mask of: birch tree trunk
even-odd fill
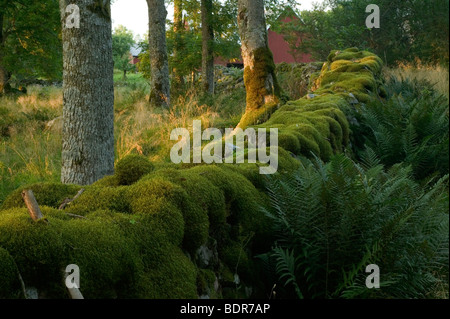
[[[244,81],[246,89],[246,111],[237,127],[244,128],[250,125],[257,124],[266,121],[279,105],[280,89],[275,74],[275,67],[272,53],[268,46],[267,33],[264,10],[264,0],[238,0],[238,23],[241,42],[241,48],[244,65]]]
[[[212,24],[212,16],[213,4],[212,0],[201,0],[202,29],[202,69],[203,89],[205,93],[214,94],[214,59],[213,50],[214,32]]]
[[[112,39],[110,8],[109,0],[60,0],[60,7],[62,20],[63,60],[63,124],[62,167],[61,178],[62,182],[83,185],[91,184],[106,175],[114,174],[114,97],[113,74]],[[66,9],[69,4],[74,4],[79,7],[80,21],[79,28],[71,27],[68,20],[72,14],[66,13]]]
[[[149,49],[151,69],[151,85],[150,102],[156,106],[164,107],[168,108],[170,105],[170,86],[168,60],[165,23],[167,12],[165,7],[164,0],[147,0],[149,13]]]

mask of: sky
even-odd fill
[[[130,30],[132,30],[135,35],[140,35],[141,37],[148,32],[148,12],[146,0],[115,0],[112,6],[112,11],[113,29],[119,25],[123,25]],[[312,3],[321,2],[321,0],[300,0],[301,6],[301,10],[308,10],[312,9]],[[168,19],[172,19],[173,15],[173,7],[168,7]]]

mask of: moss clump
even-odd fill
[[[116,175],[109,175],[107,176],[106,176],[92,184],[92,186],[103,187],[116,187],[120,185],[118,178]]]
[[[9,298],[14,299],[20,298],[22,294],[20,291],[20,283],[18,277],[19,272],[13,258],[11,256],[8,251],[0,247],[0,272],[1,276],[0,283],[0,299],[5,299]]]
[[[23,208],[16,208],[4,211],[0,215],[0,246],[6,249],[14,259],[19,270],[26,284],[37,288],[41,290],[53,291],[56,287],[62,287],[62,269],[69,264],[67,261],[67,252],[61,229],[62,220],[48,217],[49,224],[32,222],[27,209]]]
[[[193,254],[202,244],[207,241],[209,234],[213,234],[223,227],[226,218],[225,207],[225,199],[223,193],[213,184],[206,178],[190,170],[164,169],[149,175],[146,179],[150,179],[156,177],[161,177],[179,186],[185,190],[187,196],[182,204],[182,210],[185,223],[185,232],[183,242],[183,247]]]
[[[177,246],[181,245],[184,237],[184,229],[185,225],[183,217],[182,209],[187,197],[186,192],[180,187],[172,183],[161,178],[154,178],[149,180],[144,180],[131,186],[128,191],[131,201],[131,209],[132,213],[143,217],[141,222],[165,231],[173,244]]]
[[[197,273],[196,268],[193,264],[180,249],[174,246],[171,246],[163,251],[161,257],[161,261],[156,263],[151,264],[146,268],[145,272],[141,273],[137,284],[139,292],[139,298],[152,299],[194,299],[198,298],[197,291]]]
[[[125,296],[131,291],[138,272],[142,266],[136,244],[126,237],[121,229],[113,222],[105,220],[95,219],[73,219],[63,224],[61,230],[63,234],[64,242],[69,246],[67,260],[72,264],[77,264],[80,268],[80,280],[81,290],[85,298],[115,298]]]
[[[115,177],[116,175],[119,185],[131,185],[137,181],[143,176],[149,173],[155,168],[148,158],[140,155],[128,155],[123,158],[117,163],[115,168],[116,172]]]
[[[197,281],[197,291],[199,296],[207,296],[211,299],[216,299],[220,297],[218,293],[215,288],[217,278],[213,270],[207,269],[200,269],[198,270]]]
[[[367,51],[359,51],[356,47],[342,51],[333,51],[328,58],[328,62],[324,64],[321,74],[316,81],[314,86],[316,94],[323,94],[325,91],[335,93],[351,93],[357,98],[359,102],[368,103],[372,97],[377,95],[381,90],[382,85],[379,80],[383,63],[381,59],[374,54]]]
[[[43,205],[51,207],[58,208],[63,201],[67,198],[73,198],[77,193],[81,187],[76,185],[68,185],[60,183],[38,183],[25,186],[20,188],[12,192],[5,200],[1,208],[5,210],[8,209],[18,207],[26,207],[21,194],[23,190],[32,190],[34,194],[39,205]]]
[[[379,92],[383,92],[380,80],[382,62],[380,58],[368,51],[360,51],[356,48],[352,48],[342,51],[332,51],[327,62],[323,64],[322,69],[312,85],[313,94],[298,100],[289,102],[274,112],[268,121],[255,127],[260,128],[279,128],[279,146],[295,154],[310,157],[314,154],[326,161],[335,153],[342,152],[349,143],[350,135],[349,124],[345,114],[350,114],[356,100],[357,104],[370,102]]]
[[[115,187],[101,187],[92,185],[86,187],[84,192],[74,201],[69,204],[66,209],[67,212],[79,215],[84,215],[97,210],[106,209],[118,212],[127,213],[131,212],[128,194],[128,187],[123,186]]]

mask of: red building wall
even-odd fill
[[[269,29],[268,32],[268,39],[269,47],[273,53],[274,63],[277,64],[284,62],[289,63],[307,63],[315,61],[311,58],[311,54],[301,54],[297,57],[297,61],[294,56],[290,54],[289,44],[285,41],[283,36]]]

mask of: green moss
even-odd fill
[[[62,221],[56,218],[47,217],[50,224],[42,223],[36,223],[32,221],[26,208],[17,208],[4,211],[0,215],[0,246],[6,249],[14,259],[26,285],[37,287],[40,290],[53,290],[55,286],[64,289],[61,284],[62,280],[62,269],[68,264],[67,251],[63,236],[61,229]]]
[[[311,157],[312,153],[326,161],[335,153],[343,152],[350,140],[350,130],[348,121],[345,114],[351,114],[355,98],[358,100],[357,104],[369,102],[383,91],[380,80],[382,64],[381,59],[372,53],[365,51],[360,51],[356,48],[352,48],[342,51],[332,51],[329,56],[327,62],[323,64],[322,69],[312,88],[314,95],[294,101],[290,101],[273,113],[269,120],[254,128],[279,128],[279,146],[295,154]]]
[[[19,273],[16,265],[14,260],[8,252],[8,251],[0,247],[0,272],[1,276],[0,283],[0,299],[4,299],[8,298],[15,299],[23,297],[20,291],[20,282],[18,277]]]
[[[194,299],[198,298],[197,291],[197,272],[195,267],[192,263],[183,253],[179,248],[172,246],[162,252],[161,261],[149,265],[145,272],[140,274],[140,278],[137,284],[139,292],[139,298],[152,299]]]
[[[116,187],[120,185],[120,183],[116,175],[110,175],[106,176],[96,182],[92,184],[92,186],[103,187]]]
[[[238,274],[241,280],[245,280],[252,281],[252,272],[253,264],[249,255],[248,247],[244,246],[244,243],[236,241],[231,241],[225,245],[219,247],[219,257],[230,270]],[[234,282],[234,275],[233,280]]]
[[[206,178],[196,172],[189,169],[183,170],[166,169],[155,172],[154,176],[160,176],[178,185],[186,191],[187,197],[183,204],[182,209],[185,222],[185,234],[183,242],[183,247],[193,252],[199,247],[207,241],[209,234],[213,235],[220,231],[224,226],[226,219],[226,211],[225,198],[223,192]],[[152,178],[151,174],[146,178]]]
[[[127,213],[131,212],[128,194],[128,187],[124,186],[114,187],[101,187],[92,185],[86,187],[84,192],[74,201],[69,204],[65,210],[70,213],[73,213],[79,215],[83,215],[97,210],[106,209],[118,212]]]
[[[206,295],[210,297],[212,299],[216,299],[220,297],[220,296],[216,291],[214,286],[217,279],[216,275],[215,275],[214,271],[207,269],[200,269],[198,270],[197,279],[197,291],[199,296]]]
[[[26,207],[21,194],[23,190],[32,190],[39,205],[43,205],[58,208],[65,198],[73,198],[77,193],[81,187],[74,185],[69,185],[58,183],[36,183],[38,184],[33,184],[22,187],[12,192],[5,200],[1,208],[4,209],[8,209],[16,207]]]
[[[240,127],[244,129],[249,125],[257,124],[263,122],[269,118],[271,113],[277,108],[280,102],[281,91],[275,74],[275,66],[272,53],[269,48],[260,48],[254,51],[254,63],[253,68],[245,67],[244,72],[244,81],[247,93],[246,100],[246,111],[238,125]],[[269,88],[266,85],[268,77],[272,77],[273,87]],[[265,100],[268,96],[272,97],[270,101]]]
[[[128,155],[123,158],[117,163],[115,168],[116,172],[116,176],[119,183],[119,185],[131,185],[137,181],[143,176],[151,172],[154,168],[153,164],[146,157],[139,155]]]
[[[139,215],[143,216],[142,222],[148,224],[149,226],[158,228],[165,230],[171,242],[177,246],[182,244],[184,236],[184,230],[185,226],[182,209],[187,197],[186,192],[179,186],[163,179],[159,177],[137,183],[130,187],[128,191],[129,197],[132,198],[131,205],[131,209],[133,214]]]
[[[63,224],[61,229],[63,234],[64,242],[69,246],[67,259],[70,263],[78,265],[80,269],[80,288],[85,298],[113,298],[120,297],[127,294],[132,289],[132,285],[135,281],[141,265],[136,244],[126,237],[120,228],[113,222],[97,219],[73,219]]]

